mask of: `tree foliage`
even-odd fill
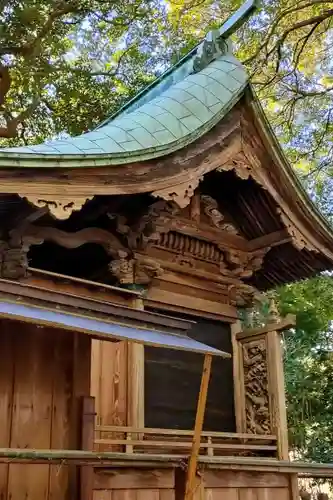
[[[333,279],[329,276],[322,276],[314,279],[287,286],[278,291],[281,314],[293,313],[297,315],[296,329],[284,336],[286,388],[288,409],[289,435],[291,448],[296,452],[298,457],[323,462],[333,462],[333,322],[333,309],[332,305],[333,287]]]

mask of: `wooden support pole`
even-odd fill
[[[244,379],[244,373],[242,349],[242,344],[237,340],[237,336],[242,330],[240,320],[231,325],[231,330],[233,362],[234,397],[236,428],[237,433],[242,433],[246,432],[245,402]]]
[[[94,397],[82,397],[82,416],[81,439],[81,449],[87,451],[94,451],[94,440],[95,418],[95,401]],[[82,466],[80,472],[80,500],[93,500],[94,475],[94,468],[91,466]]]
[[[209,382],[211,371],[212,359],[212,355],[206,353],[204,360],[202,376],[197,408],[192,446],[189,462],[187,474],[184,500],[193,500],[195,489],[197,483],[196,478],[197,465],[200,448],[201,436],[203,427],[206,405]]]

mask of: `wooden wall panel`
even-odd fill
[[[150,470],[140,469],[122,469],[111,469],[104,473],[99,473],[95,474],[95,484],[93,488],[101,490],[134,489],[173,489],[175,482],[173,469]]]
[[[0,447],[45,449],[54,448],[80,448],[80,399],[82,395],[89,395],[90,387],[90,338],[85,335],[75,335],[61,330],[42,328],[13,321],[1,320],[0,326]],[[64,467],[41,465],[12,464],[0,467],[0,500],[75,500],[76,477],[73,476],[73,490],[68,486],[69,468]]]
[[[70,422],[69,407],[71,399],[72,381],[72,369],[71,365],[72,357],[72,352],[68,347],[67,338],[62,335],[58,335],[54,347],[54,369],[53,392],[52,418],[51,441],[51,448],[58,449],[66,449],[70,441]],[[68,467],[50,466],[50,480],[49,478],[51,496],[52,500],[61,500],[69,494],[68,487],[69,489]],[[57,370],[58,366],[62,366],[62,370]]]
[[[239,490],[239,500],[258,500],[258,494],[257,496],[258,489],[252,488],[243,488]]]
[[[178,481],[175,483],[175,469],[150,470],[142,469],[109,469],[95,475],[95,481],[94,500],[184,500],[184,485],[187,476],[183,473],[177,474]],[[288,474],[255,472],[205,469],[202,473],[200,480],[194,494],[194,500],[292,500]]]
[[[233,488],[217,488],[215,489],[206,489],[205,492],[204,496],[204,500],[239,500],[238,494],[238,490]]]
[[[152,470],[128,468],[124,469],[110,469],[106,471],[95,474],[95,487],[93,500],[175,500],[175,478],[173,469],[154,469]]]
[[[110,490],[97,490],[93,492],[93,500],[112,500],[112,491]]]
[[[260,472],[250,471],[252,472],[242,471],[237,471],[206,470],[204,476],[205,485],[209,488],[226,488],[224,487],[240,488],[245,485],[250,488],[262,488],[266,487],[275,488],[287,488],[289,485],[289,480],[287,475],[283,474]]]
[[[13,391],[14,373],[13,340],[6,323],[0,322],[0,390],[0,447],[9,447],[10,443],[11,425]],[[9,466],[4,464],[0,466],[0,499],[3,500],[7,499],[8,472]]]
[[[14,448],[27,448],[46,449],[50,447],[53,374],[53,342],[46,342],[44,329],[13,322],[11,326],[13,327],[12,333],[15,345],[14,397],[12,418],[11,441],[10,446]],[[11,500],[19,500],[23,498],[30,500],[48,498],[49,486],[49,467],[45,465],[27,465],[13,465],[9,467],[8,495]]]
[[[95,407],[97,415],[97,422],[101,425],[127,425],[127,342],[121,342],[113,343],[104,341],[92,340],[91,373],[91,394],[95,399]],[[99,452],[106,448],[99,444]],[[101,436],[106,438],[109,436],[105,435]]]

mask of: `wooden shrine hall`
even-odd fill
[[[271,288],[310,277],[333,267],[333,233],[304,191],[283,154],[240,62],[233,56],[229,37],[254,10],[254,1],[249,1],[178,63],[96,129],[77,137],[0,150],[0,500],[298,500],[297,474],[322,470],[323,466],[290,461],[280,332],[293,326],[294,318],[279,318],[272,308],[267,323],[248,329],[241,323],[242,312],[252,308]]]

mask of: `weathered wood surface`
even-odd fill
[[[241,472],[204,470],[197,478],[193,499],[199,500],[293,500],[288,476],[280,473],[251,473]],[[174,470],[140,470],[122,469],[124,470],[97,474],[94,493],[94,500],[114,500],[114,498],[141,500],[151,499],[162,500],[183,500],[184,488],[183,482],[185,477],[183,472],[175,482]]]
[[[90,349],[90,339],[86,336],[78,336],[54,329],[40,328],[15,322],[1,320],[0,325],[0,412],[1,416],[0,437],[1,446],[9,448],[21,448],[21,453],[25,448],[46,449],[58,448],[63,449],[78,449],[80,445],[80,435],[79,428],[80,418],[79,399],[84,393],[89,395]],[[12,460],[7,460],[8,465],[0,465],[0,499],[25,500],[72,500],[76,493],[76,473],[66,466],[48,465],[46,461],[36,464],[32,462],[12,464]]]
[[[110,471],[106,473],[100,473],[95,475],[95,487],[93,500],[115,500],[113,499],[122,500],[175,500],[175,484],[174,469],[165,470],[161,469],[147,470],[123,469]]]
[[[114,343],[103,341],[94,340],[92,344],[92,350],[91,393],[95,398],[95,406],[97,417],[97,423],[102,426],[123,425],[127,425],[127,360],[128,344],[126,341]],[[95,449],[101,451],[109,450],[111,446],[106,447],[100,442]],[[119,451],[119,447],[116,446],[111,448],[114,451]],[[105,436],[108,437],[108,432]],[[97,438],[99,433],[97,431]]]

